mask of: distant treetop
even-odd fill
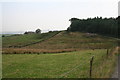
[[[42,33],[41,32],[40,28],[39,30],[38,28],[35,32],[38,34]]]

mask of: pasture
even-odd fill
[[[18,35],[14,35],[6,37],[4,37],[2,38],[3,48],[5,47],[10,48],[8,47],[13,47],[13,48],[17,46],[23,46],[35,43],[40,42],[49,38],[57,34],[59,32],[55,31],[57,32],[44,33],[40,34],[28,34]]]
[[[47,33],[43,36],[43,34],[35,34],[19,36],[15,36],[18,37],[20,37],[18,38],[14,38],[14,36],[12,37],[7,37],[3,38],[3,53],[19,53],[17,54],[22,53],[56,53],[67,52],[83,50],[92,49],[103,49],[112,48],[112,47],[117,45],[117,41],[115,39],[107,37],[104,37],[100,35],[90,36],[86,33],[75,32],[67,33],[64,31],[60,32],[57,32]],[[25,47],[18,48],[20,47],[15,48],[15,47],[8,48],[10,47],[7,46],[17,45],[16,46],[20,45],[20,44]],[[21,38],[21,37],[25,36],[24,37],[26,38],[24,39]],[[38,42],[38,43],[35,42],[39,41]],[[10,41],[7,40],[9,39]],[[42,35],[43,37],[41,37]],[[51,37],[48,37],[49,36]],[[14,40],[11,40],[12,39]],[[36,44],[33,44],[34,43]],[[5,47],[6,46],[8,47]]]
[[[113,39],[108,37],[104,37],[99,35],[91,36],[90,35],[86,33],[75,32],[65,33],[67,32],[62,32],[52,38],[41,43],[36,44],[28,46],[26,46],[26,48],[31,49],[45,49],[49,50],[64,49],[93,49],[106,48],[110,48],[116,45],[117,44],[116,40]]]
[[[92,78],[110,78],[114,70],[115,66],[117,62],[117,56],[114,52],[114,47],[118,46],[117,45],[117,40],[113,38],[101,36],[102,35],[95,34],[75,32],[72,32],[68,33],[64,31],[54,31],[56,32],[52,32],[40,34],[34,34],[20,35],[5,37],[2,38],[3,43],[2,56],[2,68],[3,66],[2,72],[3,78],[88,78],[90,77],[89,73],[90,69],[90,60],[92,56],[94,56],[93,65]],[[109,49],[109,54],[107,54],[107,49]],[[14,47],[16,46],[22,46],[20,47]]]

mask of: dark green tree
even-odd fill
[[[95,33],[103,35],[115,37],[120,37],[117,35],[120,35],[120,33],[117,31],[120,31],[120,16],[117,18],[105,18],[99,17],[84,19],[72,18],[69,20],[71,23],[70,27],[67,28],[67,31],[71,32],[69,31],[76,32],[74,31],[84,32]]]
[[[39,30],[38,28],[35,32],[38,34],[42,33],[41,32],[40,28]]]

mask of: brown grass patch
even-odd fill
[[[77,51],[79,49],[59,49],[53,50],[39,49],[30,49],[16,48],[4,48],[2,52],[2,54],[35,54],[36,53],[37,54],[42,53],[46,54],[44,53],[59,53],[68,52]]]

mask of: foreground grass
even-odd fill
[[[93,76],[94,78],[98,78],[103,77],[101,78],[106,78],[110,77],[112,71],[115,64],[116,56],[114,55],[112,55],[107,58],[106,57],[106,49],[97,49],[95,50],[90,50],[82,51],[70,52],[58,54],[39,54],[41,55],[33,54],[3,54],[3,74],[3,78],[89,78],[89,64],[90,58],[94,55],[93,71]]]

